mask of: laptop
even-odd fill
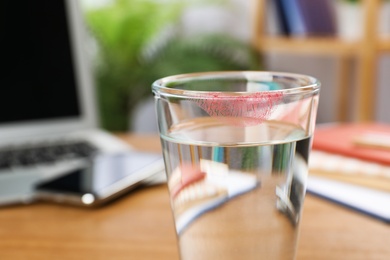
[[[0,47],[1,56],[0,97],[0,205],[30,202],[34,197],[34,187],[43,181],[48,181],[85,164],[85,160],[94,154],[114,154],[126,152],[133,149],[111,134],[99,128],[94,88],[93,77],[87,54],[90,48],[78,0],[46,0],[18,2],[11,0],[2,0],[0,4],[0,32],[1,36]],[[21,159],[17,157],[21,150],[24,154]],[[58,153],[60,159],[52,157]]]

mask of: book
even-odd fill
[[[390,166],[349,157],[315,150],[313,150],[310,155],[309,169],[311,175],[323,177],[357,185],[380,190],[390,192]]]
[[[266,2],[265,17],[265,27],[267,35],[275,36],[280,35],[287,35],[286,30],[287,29],[283,29],[279,13],[277,3],[275,3],[279,0],[267,0]]]
[[[311,36],[332,36],[336,35],[337,31],[336,20],[336,15],[334,7],[334,1],[330,0],[296,0],[300,11],[305,29],[306,35]]]
[[[306,34],[306,30],[303,18],[300,7],[298,4],[298,0],[276,0],[278,1],[280,6],[279,8],[283,10],[280,15],[284,15],[284,19],[290,35],[297,36],[302,36]]]
[[[276,15],[278,18],[282,34],[290,36],[333,36],[337,34],[336,17],[334,7],[334,3],[330,0],[274,0]]]
[[[313,141],[313,150],[318,150],[330,153],[337,154],[372,162],[380,163],[386,165],[390,165],[390,125],[382,123],[375,123],[370,122],[366,123],[343,123],[320,126],[316,129]],[[385,143],[389,144],[388,149],[386,149]],[[383,144],[383,148],[379,146]]]
[[[287,35],[287,36],[291,34],[291,29],[289,24],[287,20],[287,14],[285,14],[289,11],[285,9],[283,3],[284,0],[274,0],[275,8],[275,14],[277,17],[279,21],[280,30],[282,35]]]
[[[309,176],[307,187],[307,192],[326,199],[362,213],[380,220],[390,224],[390,193],[378,190],[341,182],[326,178],[314,176]]]
[[[314,194],[384,221],[390,223],[390,125],[381,123],[340,123],[319,126],[315,131],[312,150],[309,163],[309,178],[307,188],[308,193]]]

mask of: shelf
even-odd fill
[[[356,40],[348,40],[338,37],[293,37],[268,35],[265,29],[265,17],[268,13],[267,4],[267,0],[252,0],[253,4],[253,46],[261,53],[276,53],[335,57],[339,65],[338,70],[337,94],[338,120],[343,121],[348,120],[348,115],[355,120],[364,121],[375,119],[376,86],[377,82],[376,76],[377,72],[377,60],[381,53],[390,52],[390,35],[380,36],[377,30],[378,24],[379,11],[382,6],[384,0],[361,0],[364,22],[362,28],[362,36]],[[354,81],[356,94],[353,98],[349,97],[348,92],[351,84],[350,80],[351,66],[351,58],[357,61],[357,72]],[[348,108],[352,108],[351,114],[347,113]]]
[[[358,41],[348,41],[337,38],[303,37],[299,38],[287,37],[281,37],[273,36],[271,37],[264,37],[256,43],[256,47],[261,51],[280,53],[292,53],[292,51],[297,54],[302,54],[322,56],[334,55],[336,56],[340,55],[351,56],[358,54],[361,49],[362,42]],[[377,42],[377,51],[384,52],[390,52],[390,37],[388,38],[383,38]]]
[[[286,37],[265,37],[257,42],[257,48],[261,51],[269,52],[288,53],[302,54],[315,55],[343,55],[350,56],[356,54],[359,49],[360,43],[357,41],[347,41],[335,38],[305,37],[300,38]]]
[[[390,52],[390,36],[388,37],[386,37],[379,40],[378,43],[377,47],[378,51],[386,52]]]

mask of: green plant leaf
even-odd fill
[[[204,71],[259,69],[258,55],[249,45],[241,42],[227,35],[196,35],[185,38],[176,33],[169,34],[167,38],[161,39],[161,33],[169,27],[174,28],[179,22],[181,15],[189,5],[202,4],[226,4],[225,0],[187,0],[183,1],[177,0],[114,0],[112,4],[103,8],[93,9],[86,12],[86,19],[90,29],[97,40],[99,48],[96,70],[98,100],[102,127],[111,131],[127,131],[129,126],[129,116],[136,105],[146,97],[151,96],[151,85],[153,81],[164,76],[182,73]]]

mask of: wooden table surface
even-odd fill
[[[178,259],[175,234],[172,216],[170,210],[168,192],[164,184],[135,190],[115,202],[100,208],[89,209],[45,203],[8,207],[0,209],[0,259],[139,259]],[[297,259],[365,259],[390,259],[390,225],[381,222],[311,195],[307,195],[304,208]],[[148,151],[160,151],[159,139],[155,136],[138,136],[121,134],[121,137],[129,142],[138,149]]]

